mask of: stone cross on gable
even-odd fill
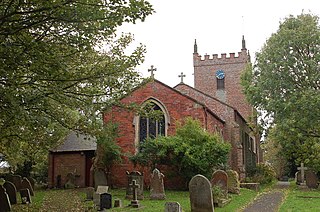
[[[154,78],[154,71],[158,70],[155,68],[154,67],[152,64],[150,69],[148,69],[148,72],[151,72],[151,78],[155,79]]]
[[[302,184],[305,183],[305,171],[309,169],[306,167],[304,167],[304,163],[301,163],[301,166],[297,168],[297,169],[301,171],[301,178]]]
[[[132,180],[132,183],[128,186],[132,187],[133,193],[133,200],[131,200],[131,204],[130,205],[135,208],[138,208],[139,206],[139,202],[137,198],[138,198],[137,189],[141,186],[138,184],[136,184],[136,180]]]
[[[183,83],[183,78],[186,77],[185,73],[184,75],[182,71],[180,75],[177,76],[181,78],[181,83]]]

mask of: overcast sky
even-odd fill
[[[298,15],[302,13],[311,13],[320,17],[320,0],[271,0],[267,1],[251,0],[228,0],[224,1],[220,0],[148,0],[154,7],[156,13],[148,17],[145,22],[134,24],[127,24],[121,27],[119,31],[134,33],[135,42],[146,44],[147,51],[145,61],[138,69],[144,77],[150,76],[147,70],[153,65],[158,69],[155,73],[155,78],[172,87],[176,85],[181,81],[178,75],[182,72],[187,75],[183,81],[193,87],[193,48],[194,40],[197,39],[198,49],[198,53],[202,55],[209,54],[209,55],[216,54],[238,52],[241,50],[241,43],[242,35],[245,35],[246,45],[253,59],[255,52],[259,51],[267,39],[279,29],[279,22],[290,15]]]

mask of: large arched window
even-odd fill
[[[154,138],[160,135],[165,135],[165,119],[164,114],[160,107],[156,104],[152,102],[148,102],[148,107],[145,107],[146,113],[148,115],[142,115],[140,116],[139,125],[139,142],[143,142],[146,139],[150,137],[150,138]]]

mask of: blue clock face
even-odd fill
[[[225,74],[223,70],[217,70],[216,73],[216,78],[219,79],[223,79],[225,76]]]

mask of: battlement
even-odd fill
[[[250,61],[250,56],[246,49],[242,49],[242,51],[237,53],[239,54],[237,56],[236,53],[229,53],[229,55],[228,57],[226,53],[221,53],[220,58],[218,54],[209,55],[207,54],[203,56],[199,55],[198,53],[194,53],[194,58],[193,56],[194,64],[196,67],[198,65],[209,64],[230,63],[239,63],[246,62]]]

